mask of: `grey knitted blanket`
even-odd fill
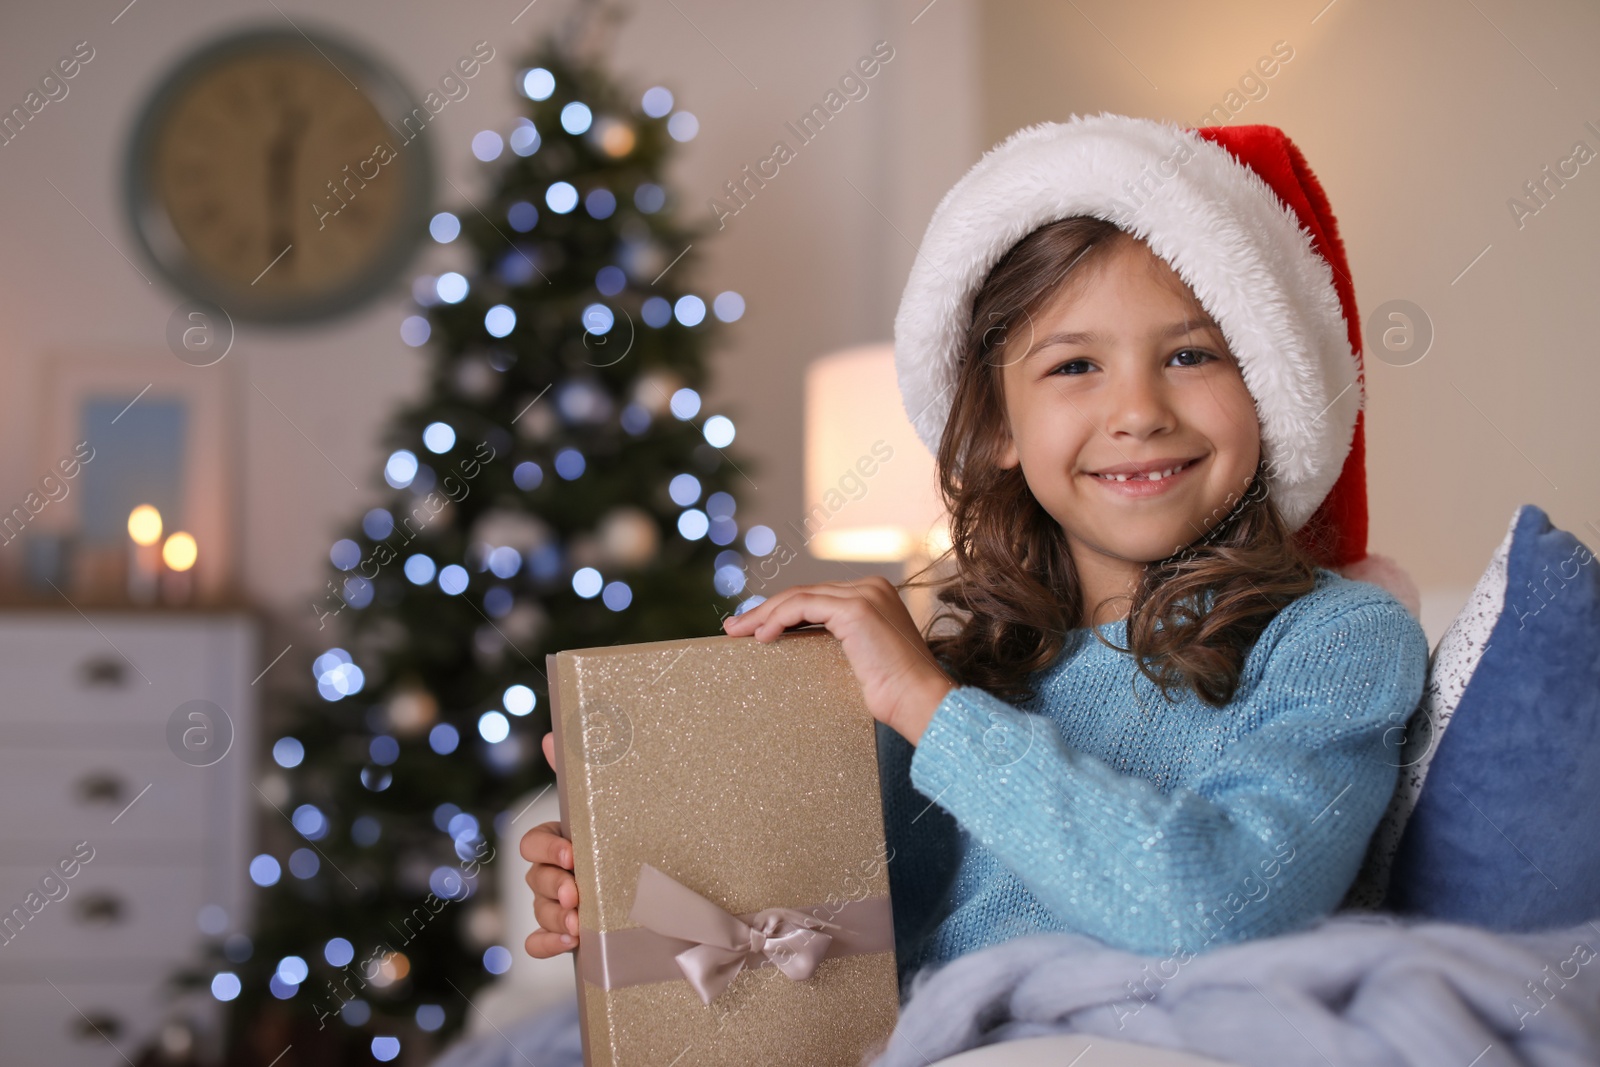
[[[1499,934],[1468,925],[1407,921],[1385,914],[1348,912],[1330,917],[1304,932],[1221,946],[1196,957],[1154,957],[1122,952],[1086,936],[1060,933],[1026,936],[964,956],[911,979],[899,1026],[873,1067],[921,1067],[974,1047],[1054,1033],[1084,1033],[1191,1052],[1247,1067],[1307,1064],[1317,1067],[1593,1067],[1600,1057],[1600,920],[1543,933]],[[582,1067],[574,1001],[491,1035],[460,1042],[435,1062],[436,1067]]]

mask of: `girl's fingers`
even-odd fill
[[[534,827],[524,834],[519,844],[519,851],[522,857],[532,863],[545,863],[572,869],[572,854],[570,842],[560,834],[560,822],[548,822]]]
[[[578,941],[576,936],[568,935],[564,942],[562,935],[543,930],[539,930],[529,935],[525,942],[525,949],[531,957],[540,959],[549,958],[575,949]]]
[[[551,769],[555,770],[554,741],[553,732],[548,732],[542,738],[541,745],[544,755]]]
[[[578,903],[578,892],[573,875],[562,868],[546,864],[535,864],[527,873],[526,880],[537,896],[556,900],[567,908],[575,908]]]
[[[817,587],[797,587],[786,591],[787,595],[781,601],[773,600],[758,606],[754,611],[760,612],[771,604],[772,608],[759,616],[730,628],[730,633],[752,634],[760,639],[775,635],[788,627],[806,623],[827,623],[838,611],[842,603],[860,597],[857,593]]]
[[[558,902],[542,897],[535,897],[535,917],[541,927],[548,931],[559,934],[564,933],[576,935],[578,928],[577,910],[564,908]]]

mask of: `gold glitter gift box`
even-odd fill
[[[764,1065],[854,1067],[883,1046],[897,1022],[898,994],[874,725],[838,640],[819,628],[783,633],[772,643],[722,636],[564,651],[548,657],[562,831],[573,843],[581,929],[575,959],[585,1067]]]

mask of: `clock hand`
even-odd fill
[[[291,210],[289,201],[292,194],[294,166],[297,144],[306,129],[307,110],[298,106],[280,111],[283,121],[278,135],[269,146],[267,156],[269,209],[271,220],[269,231],[269,257],[280,255],[289,262],[284,268],[292,270],[292,249],[293,233],[290,218]]]

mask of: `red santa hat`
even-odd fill
[[[1140,238],[1178,274],[1222,329],[1257,407],[1270,494],[1285,519],[1328,568],[1386,587],[1417,613],[1417,589],[1394,562],[1368,553],[1360,321],[1342,242],[1325,193],[1297,147],[1276,127],[1261,125],[1191,129],[1160,121],[1103,113],[1023,128],[987,152],[941,200],[928,225],[895,318],[895,363],[904,406],[922,442],[935,454],[949,411],[974,297],[990,270],[1015,243],[1043,224],[1078,214],[1101,218]]]

